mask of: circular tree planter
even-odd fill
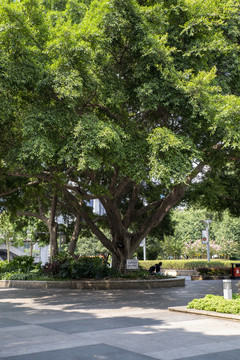
[[[82,290],[86,289],[97,290],[103,290],[126,289],[146,289],[161,288],[178,287],[185,286],[185,278],[170,278],[168,279],[162,279],[140,280],[128,280],[124,279],[110,280],[80,280],[68,281],[36,281],[14,280],[0,280],[0,287],[18,288],[45,289],[77,289]]]

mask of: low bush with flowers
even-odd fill
[[[206,257],[206,253],[207,249],[206,248],[206,244],[203,244],[202,239],[199,239],[195,241],[185,242],[183,248],[183,252],[182,250],[183,255],[193,259],[194,258],[199,258]],[[215,241],[211,240],[209,242],[210,257],[216,255],[220,257],[223,251],[222,246],[218,244]]]

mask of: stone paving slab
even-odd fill
[[[222,359],[229,360],[239,360],[239,356],[240,348],[239,349],[222,352],[217,352],[210,354],[201,355],[188,357],[179,359],[180,360],[218,360]]]
[[[80,320],[74,320],[70,321],[45,323],[41,323],[41,326],[47,328],[54,330],[60,331],[68,334],[83,333],[96,331],[117,329],[126,328],[134,326],[143,326],[141,325],[147,326],[152,325],[160,323],[153,319],[143,319],[136,317],[127,317],[99,318]]]
[[[8,327],[12,327],[25,325],[25,322],[20,321],[12,319],[6,318],[6,317],[4,318],[0,318],[0,329],[2,329]]]
[[[99,344],[97,345],[85,346],[68,349],[64,349],[52,351],[38,353],[26,355],[14,356],[6,358],[8,360],[94,360],[98,359],[111,360],[154,360],[154,358],[137,353],[128,351],[104,344]]]
[[[240,322],[227,319],[167,310],[171,307],[184,306],[194,298],[204,297],[206,294],[223,295],[222,280],[196,282],[186,281],[186,286],[175,288],[96,291],[67,289],[24,289],[4,288],[0,289],[0,351],[0,359],[9,360],[94,360],[198,360],[235,360],[236,354],[240,355]],[[237,281],[233,281],[233,291],[237,291]]]

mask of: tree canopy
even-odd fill
[[[46,186],[49,199],[55,199],[70,212],[80,217],[113,256],[113,265],[124,271],[126,257],[130,258],[144,237],[162,222],[167,213],[184,197],[188,187],[195,187],[197,175],[203,183],[206,174],[217,169],[238,156],[240,143],[239,124],[240,105],[239,94],[240,87],[239,26],[239,3],[235,0],[171,0],[138,0],[66,0],[61,2],[52,0],[2,0],[0,7],[0,120],[3,131],[1,149],[1,193],[9,200],[13,193],[20,195],[30,186]],[[106,210],[103,216],[94,214],[89,204],[90,199],[99,199]],[[109,237],[102,230],[105,226],[109,229]]]

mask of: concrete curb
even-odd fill
[[[168,310],[174,312],[190,313],[191,314],[201,315],[219,318],[231,320],[236,320],[240,321],[240,315],[232,314],[220,313],[212,311],[199,310],[195,309],[187,309],[187,307],[185,306],[180,306],[176,307],[169,307]]]
[[[231,276],[215,276],[199,275],[191,275],[191,280],[193,281],[210,280],[218,280],[227,279],[231,279]]]
[[[162,269],[161,272],[166,275],[175,276],[188,276],[197,275],[199,274],[197,270],[193,270],[177,269],[178,270],[174,269]]]
[[[98,290],[128,289],[146,289],[161,288],[178,287],[185,286],[185,278],[175,278],[171,279],[167,279],[145,280],[87,280],[77,281],[79,280],[71,281],[36,281],[14,280],[0,280],[0,288],[6,287],[9,288],[42,289],[77,289],[81,290],[85,289]]]

